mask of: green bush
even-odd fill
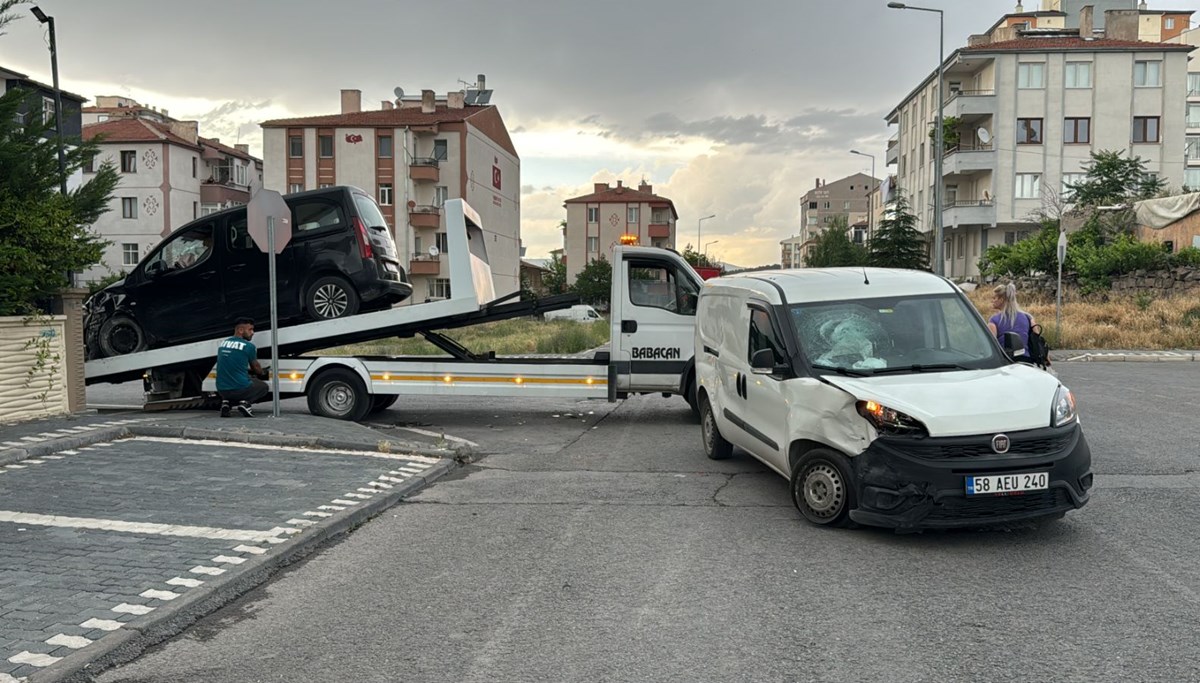
[[[1154,270],[1168,267],[1169,255],[1157,244],[1140,242],[1128,235],[1119,235],[1111,243],[1099,246],[1088,240],[1080,240],[1074,244],[1069,244],[1067,262],[1078,276],[1081,286],[1087,291],[1110,288],[1113,277],[1139,270]]]
[[[1200,249],[1193,247],[1186,247],[1171,255],[1170,262],[1174,266],[1200,267]]]

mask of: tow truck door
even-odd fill
[[[680,392],[683,373],[690,367],[694,354],[694,337],[696,305],[701,282],[694,270],[678,254],[660,249],[617,246],[614,250],[613,276],[610,317],[612,347],[611,356],[615,366],[615,394],[634,392]]]

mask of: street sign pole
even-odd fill
[[[278,334],[277,301],[276,250],[271,248],[268,252],[269,268],[269,288],[270,324],[272,333],[271,356],[271,386],[273,401],[273,417],[280,418],[278,374]],[[267,216],[268,243],[273,245],[275,241],[275,216]]]
[[[1060,233],[1057,246],[1058,268],[1058,278],[1056,292],[1056,334],[1055,345],[1061,345],[1062,333],[1062,277],[1063,263],[1065,259],[1067,247],[1067,236],[1065,230],[1060,230]]]

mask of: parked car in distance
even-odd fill
[[[206,215],[179,228],[154,248],[124,279],[96,293],[85,304],[85,339],[89,359],[116,356],[148,349],[218,337],[231,331],[237,317],[255,317],[260,330],[269,326],[268,256],[255,245],[248,231],[246,206]],[[383,215],[372,197],[358,188],[340,186],[284,196],[292,212],[292,238],[276,258],[278,315],[280,326],[353,315],[361,311],[384,309],[411,296],[412,289]]]
[[[726,458],[736,445],[788,480],[794,504],[809,522],[842,527],[855,523],[907,530],[1000,524],[1060,516],[1087,503],[1093,480],[1090,451],[1079,422],[1073,394],[1051,374],[1008,357],[959,288],[937,275],[915,271],[855,268],[761,272],[708,280],[699,297],[696,331],[696,378],[704,450],[711,459]]]
[[[568,320],[586,323],[590,323],[602,320],[602,318],[592,306],[584,304],[579,305],[575,305],[570,308],[546,312],[544,315],[544,320]]]

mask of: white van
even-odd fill
[[[1008,358],[975,309],[954,284],[927,272],[881,269],[808,269],[753,273],[707,280],[699,298],[695,341],[697,394],[705,452],[712,459],[726,458],[737,445],[790,481],[793,501],[806,519],[818,525],[868,524],[905,530],[1012,522],[1031,518],[1058,517],[1087,503],[1092,480],[1090,451],[1079,424],[1073,394],[1052,375]]]
[[[546,312],[544,315],[544,320],[572,320],[572,321],[589,323],[598,321],[603,319],[591,305],[581,304],[583,305],[574,305],[567,309]]]

